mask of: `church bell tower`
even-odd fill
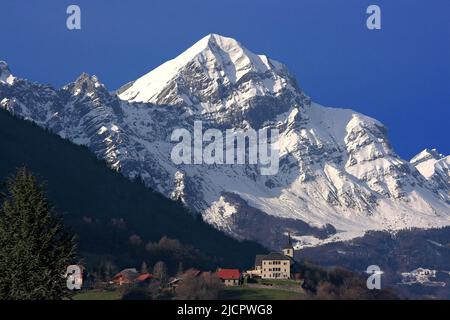
[[[288,233],[288,242],[282,250],[284,255],[293,258],[294,256],[294,248],[293,248],[290,236],[290,233]]]

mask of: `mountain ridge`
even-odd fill
[[[171,70],[165,79],[156,85],[152,83],[157,68],[135,81],[127,84],[115,93],[109,93],[97,78],[82,76],[81,83],[68,85],[58,90],[16,79],[13,84],[0,85],[0,107],[29,119],[78,144],[86,145],[100,158],[104,158],[112,168],[131,178],[141,177],[147,185],[174,199],[179,199],[217,228],[242,239],[261,238],[254,228],[233,228],[242,215],[242,208],[248,206],[245,214],[261,212],[281,221],[269,233],[267,241],[274,248],[280,247],[275,233],[291,232],[298,248],[358,237],[368,230],[394,230],[415,227],[425,228],[450,225],[450,199],[448,171],[442,170],[434,180],[425,178],[413,164],[400,158],[391,147],[387,135],[387,129],[378,121],[349,109],[328,108],[315,103],[299,87],[296,80],[283,65],[267,57],[262,66],[253,61],[263,56],[252,54],[234,39],[209,34],[184,53],[162,65],[162,70]],[[205,129],[212,128],[236,130],[254,128],[278,129],[281,134],[276,146],[280,149],[280,168],[277,175],[261,177],[258,165],[204,166],[175,165],[170,158],[171,143],[170,135],[177,127],[192,130],[194,121],[202,121]],[[285,226],[282,219],[296,219],[318,229],[331,225],[337,232],[324,239],[311,234],[303,234],[305,228]],[[234,54],[223,57],[223,51]]]

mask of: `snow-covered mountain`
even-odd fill
[[[445,156],[441,154],[435,149],[425,149],[417,155],[411,159],[411,163],[430,183],[434,185],[434,189],[441,193],[443,198],[450,193],[450,156]]]
[[[439,178],[430,178],[429,170],[422,171],[421,156],[414,158],[411,163],[400,158],[390,146],[385,128],[380,122],[351,110],[324,107],[312,101],[300,88],[286,66],[263,55],[255,55],[233,39],[211,33],[177,57],[111,93],[93,76],[83,74],[74,82],[58,90],[51,87],[12,77],[5,63],[0,65],[7,78],[0,83],[0,107],[31,120],[78,144],[86,145],[99,157],[107,160],[111,167],[130,177],[141,177],[147,185],[174,199],[179,199],[192,209],[201,213],[206,221],[239,239],[253,239],[276,249],[283,241],[283,232],[291,231],[300,247],[361,236],[366,230],[392,230],[413,227],[431,228],[450,224],[450,199],[447,158],[435,159],[433,177],[439,174]],[[183,127],[191,131],[195,120],[203,121],[203,131],[209,128],[228,129],[268,128],[280,130],[277,144],[280,154],[279,173],[271,176],[261,175],[259,165],[174,165],[170,156],[174,144],[170,139],[173,130]]]
[[[443,158],[446,163],[445,156],[441,154],[435,149],[425,149],[410,160],[411,164],[413,164],[425,178],[430,179],[435,173],[436,169],[435,166],[437,162],[442,162]]]
[[[0,84],[13,84],[15,78],[11,75],[10,71],[6,62],[2,61],[0,61]]]

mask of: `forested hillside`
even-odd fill
[[[205,268],[226,267],[250,267],[253,263],[254,255],[266,251],[262,246],[252,242],[240,242],[229,237],[203,222],[198,216],[186,210],[181,204],[174,202],[147,188],[139,181],[130,181],[120,174],[108,168],[103,161],[98,160],[87,148],[76,145],[38,127],[30,122],[15,118],[5,111],[0,111],[0,179],[3,181],[14,172],[17,167],[25,166],[33,172],[41,181],[46,183],[49,198],[55,206],[56,211],[63,216],[65,223],[77,233],[81,257],[92,265],[111,263],[118,267],[137,266],[144,260],[151,264],[158,259],[164,259],[173,265],[182,263],[185,267],[194,266]],[[168,241],[166,237],[158,248],[156,243],[165,236],[180,242]]]

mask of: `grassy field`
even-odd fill
[[[284,290],[274,289],[262,289],[258,288],[238,287],[229,287],[224,289],[222,293],[220,298],[224,300],[288,300],[301,299],[303,296],[299,293]]]
[[[287,279],[280,279],[268,280],[267,279],[258,281],[260,284],[267,285],[288,286],[300,286],[300,282],[295,280]]]
[[[120,300],[122,296],[122,290],[118,289],[116,290],[93,290],[89,291],[81,292],[75,295],[74,294],[73,300]]]
[[[266,289],[242,287],[231,287],[229,288],[225,288],[220,297],[220,299],[227,300],[286,300],[301,299],[302,295],[298,293],[284,290],[272,289]],[[77,294],[72,298],[75,300],[120,300],[122,295],[122,290],[112,290],[108,291],[102,290],[92,290],[90,291],[82,292]]]
[[[297,292],[272,287],[269,285],[278,286],[288,286],[299,285],[299,283],[292,280],[264,280],[259,282],[260,285],[267,285],[267,288],[257,288],[248,286],[230,287],[225,287],[220,295],[220,299],[227,300],[286,300],[301,299],[305,298],[304,294]],[[73,296],[73,300],[120,300],[123,294],[124,288],[110,288],[106,289],[98,289],[80,292]]]

